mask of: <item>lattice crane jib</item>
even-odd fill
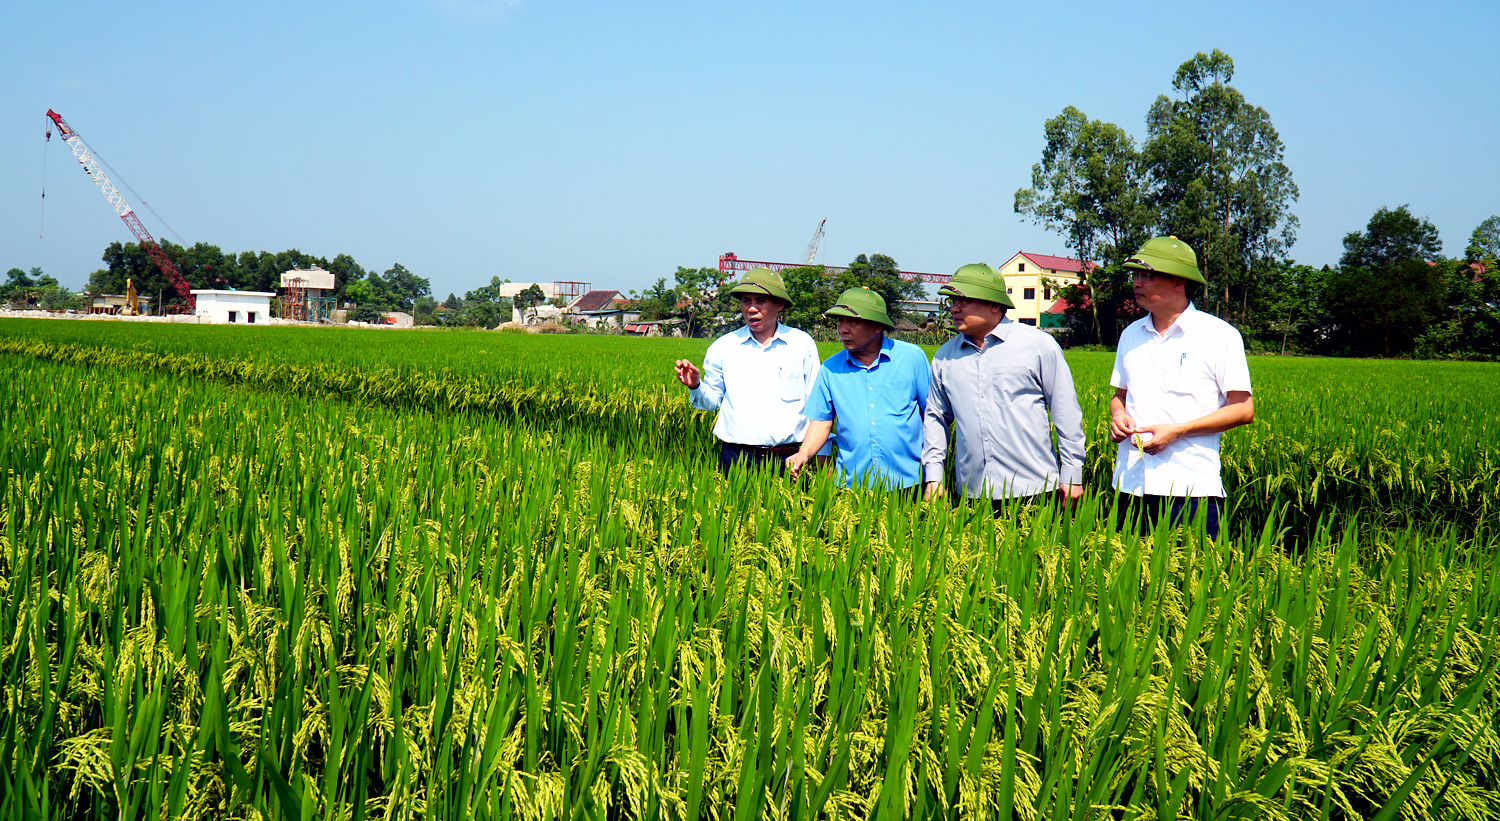
[[[141,222],[129,204],[104,172],[97,159],[78,135],[59,114],[49,109],[46,116],[58,127],[59,135],[72,151],[75,157],[137,239],[138,243],[151,257],[166,276],[179,295],[191,306],[196,307],[196,299],[180,270],[170,259]],[[50,129],[46,136],[50,140]]]
[[[825,218],[820,221],[810,242],[809,243],[805,252],[803,261],[805,265],[810,265],[814,262],[820,242],[824,235],[824,228],[827,220]]]

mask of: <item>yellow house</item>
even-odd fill
[[[1076,259],[1032,253],[1022,251],[1017,253],[998,269],[1006,283],[1007,291],[1016,307],[1007,313],[1008,318],[1028,325],[1044,327],[1061,327],[1061,306],[1055,306],[1060,288],[1067,285],[1081,283],[1084,266]]]

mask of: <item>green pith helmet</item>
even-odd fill
[[[756,267],[748,270],[740,281],[730,290],[729,294],[761,294],[777,297],[787,304],[791,303],[784,281],[780,275],[764,267]]]
[[[985,263],[972,263],[961,266],[955,273],[949,282],[940,287],[938,293],[943,296],[982,300],[998,304],[1007,308],[1015,308],[1014,304],[1007,292],[1004,279],[993,267]]]
[[[895,329],[894,323],[890,320],[884,299],[875,291],[862,287],[853,287],[840,294],[836,303],[823,315],[833,317],[852,317],[876,322],[891,330]]]
[[[1206,285],[1206,280],[1198,267],[1194,251],[1184,242],[1173,236],[1151,238],[1133,255],[1123,264],[1126,269],[1136,269],[1171,275]]]

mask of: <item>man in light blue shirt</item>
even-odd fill
[[[720,467],[727,473],[735,463],[746,462],[752,467],[766,462],[780,471],[784,458],[797,452],[808,425],[802,413],[805,401],[820,367],[817,346],[808,334],[780,323],[779,316],[791,303],[782,278],[767,268],[753,268],[729,293],[738,295],[745,326],[721,337],[708,348],[702,372],[688,359],[675,362],[676,378],[690,390],[690,404],[703,411],[719,410],[713,433],[721,440]]]
[[[917,499],[921,486],[922,420],[927,398],[930,375],[926,354],[916,345],[886,338],[885,329],[895,330],[881,295],[865,287],[846,290],[825,316],[838,317],[837,331],[845,349],[826,360],[817,375],[803,413],[811,421],[799,451],[785,460],[792,477],[824,446],[835,426],[838,446],[837,469],[842,486],[903,490]]]

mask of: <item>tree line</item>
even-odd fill
[[[926,299],[922,283],[904,280],[899,275],[899,264],[887,254],[859,254],[843,271],[829,276],[824,265],[809,265],[780,270],[792,303],[781,315],[781,321],[823,339],[835,339],[835,321],[823,316],[845,289],[858,286],[874,289],[885,300],[890,318],[898,324],[914,319],[913,315],[900,306],[903,301]],[[728,293],[737,278],[715,268],[691,268],[678,266],[671,286],[663,276],[640,294],[629,292],[642,319],[647,321],[677,319],[682,321],[684,334],[691,336],[703,336],[738,322],[738,298]]]
[[[1237,325],[1253,346],[1324,354],[1493,358],[1500,355],[1500,311],[1497,307],[1497,240],[1500,218],[1492,217],[1476,228],[1463,259],[1443,259],[1437,229],[1406,206],[1379,209],[1363,230],[1347,234],[1339,267],[1298,265],[1288,254],[1300,222],[1289,209],[1299,193],[1269,114],[1229,84],[1234,75],[1233,59],[1218,49],[1181,63],[1171,80],[1172,95],[1160,94],[1145,113],[1146,138],[1140,145],[1119,125],[1091,119],[1072,105],[1044,123],[1045,147],[1031,174],[1031,186],[1014,193],[1014,212],[1061,235],[1078,259],[1098,261],[1083,273],[1083,283],[1061,290],[1072,317],[1071,338],[1076,342],[1112,345],[1125,325],[1143,315],[1134,302],[1125,259],[1150,236],[1175,235],[1193,247],[1210,285],[1197,296],[1197,305]]]

